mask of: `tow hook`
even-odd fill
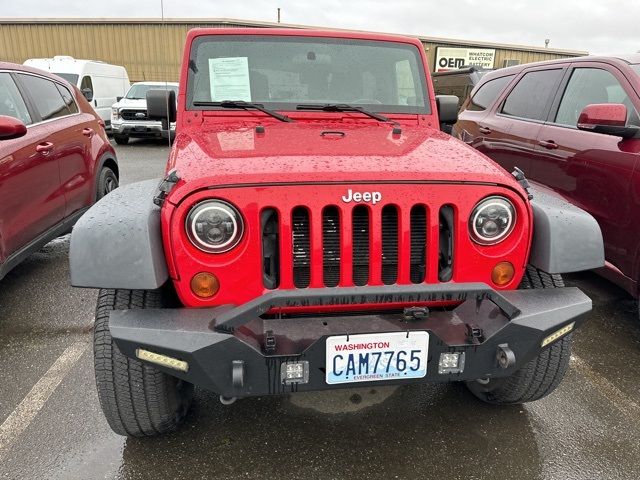
[[[230,405],[234,403],[237,399],[237,397],[227,397],[220,395],[219,399],[222,404],[225,405]]]
[[[500,344],[497,348],[496,357],[498,364],[502,369],[506,369],[515,365],[516,359],[515,354],[511,348],[506,344]]]

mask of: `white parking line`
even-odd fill
[[[629,417],[636,419],[640,416],[640,406],[628,396],[601,375],[593,370],[584,360],[577,356],[571,355],[571,362],[575,368],[595,386],[601,394],[611,402],[620,412]]]
[[[0,426],[0,460],[19,435],[28,427],[54,391],[80,357],[88,347],[87,342],[75,342],[62,353],[48,370],[38,381],[20,403]]]

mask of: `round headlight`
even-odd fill
[[[211,253],[221,253],[231,250],[240,242],[244,229],[242,217],[236,208],[225,202],[218,200],[206,200],[194,206],[187,217],[186,228],[188,236],[193,244],[201,250]]]
[[[470,237],[477,243],[483,245],[492,245],[498,243],[503,240],[510,234],[514,227],[515,223],[515,211],[513,206],[510,201],[502,197],[495,196],[486,198],[476,205],[469,220]]]

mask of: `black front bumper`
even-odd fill
[[[497,292],[482,284],[426,285],[311,289],[272,292],[238,307],[220,307],[209,309],[157,309],[112,311],[110,318],[110,330],[116,344],[125,355],[136,359],[136,350],[142,349],[188,362],[187,372],[156,365],[160,370],[227,397],[239,397],[379,384],[458,381],[509,375],[540,353],[544,339],[574,322],[574,329],[591,309],[591,300],[577,288],[570,288]],[[416,380],[388,380],[352,384],[330,385],[325,382],[325,339],[335,335],[393,332],[429,331],[427,376]],[[298,318],[262,319],[261,315],[277,307],[372,303],[376,304],[442,301],[463,302],[451,310],[433,310],[424,318],[410,318],[400,313],[383,313],[372,315],[322,315]],[[285,385],[280,378],[281,364],[290,361],[309,361],[309,382]],[[447,352],[465,353],[464,370],[459,373],[439,373],[439,354]],[[506,348],[515,355],[515,360],[501,367],[498,357]]]

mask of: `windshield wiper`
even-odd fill
[[[380,114],[375,113],[359,107],[347,104],[300,104],[295,108],[298,110],[314,110],[332,112],[358,112],[382,122],[396,124],[398,123]]]
[[[210,106],[234,109],[243,109],[247,110],[254,109],[262,112],[284,122],[293,122],[294,120],[287,116],[266,108],[260,104],[237,100],[226,100],[221,102],[201,101],[192,102],[194,106]]]

